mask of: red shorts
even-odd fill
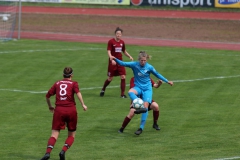
[[[67,124],[68,131],[76,131],[77,125],[77,121],[78,117],[77,116],[77,112],[76,107],[56,107],[54,111],[52,123],[52,130],[64,130]]]
[[[117,64],[116,65],[112,65],[112,64],[109,60],[108,71],[107,76],[111,77],[115,76],[126,75],[126,72],[125,67],[121,66]]]

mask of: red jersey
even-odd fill
[[[54,83],[54,84],[50,89],[46,95],[47,98],[49,98],[54,95],[56,94],[55,102],[56,108],[57,106],[66,107],[74,107],[76,104],[74,97],[74,93],[76,93],[80,92],[79,89],[78,82],[70,80],[64,79],[59,81],[58,81]]]
[[[119,40],[119,42],[116,41],[115,38],[113,38],[109,40],[108,43],[107,50],[110,50],[111,51],[111,55],[121,60],[122,60],[122,52],[125,52],[126,48],[125,50],[125,44],[123,40]]]

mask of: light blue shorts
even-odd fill
[[[136,86],[135,85],[132,89],[136,90],[138,94],[136,95],[143,98],[141,99],[145,102],[151,103],[152,101],[152,88],[153,87],[149,88],[143,90]]]

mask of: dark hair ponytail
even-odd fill
[[[118,31],[124,32],[123,31],[121,28],[117,27],[115,31],[115,33]]]
[[[70,78],[73,73],[73,69],[70,67],[65,67],[63,71],[63,74],[64,78]]]

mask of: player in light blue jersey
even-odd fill
[[[148,114],[148,107],[152,100],[152,85],[150,77],[150,74],[152,74],[159,79],[167,83],[172,86],[174,82],[168,80],[155,70],[155,69],[151,64],[147,63],[147,60],[151,57],[144,51],[140,51],[139,53],[138,60],[140,61],[126,62],[122,61],[112,56],[111,59],[115,60],[118,64],[122,66],[131,68],[133,72],[135,81],[134,82],[135,86],[129,90],[128,94],[132,101],[140,96],[141,96],[144,102],[144,107],[146,107],[142,110],[136,110],[135,113],[137,114],[142,113],[141,120],[140,128],[134,133],[139,136],[142,132],[144,128]]]

